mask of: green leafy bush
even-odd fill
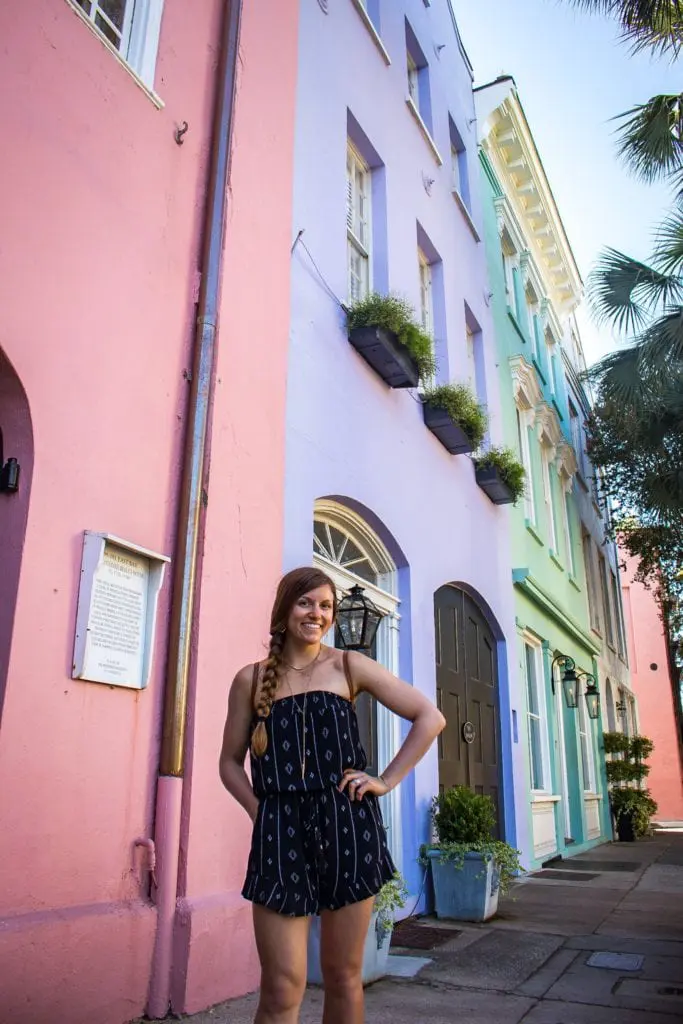
[[[437,842],[421,847],[419,860],[424,866],[429,863],[429,851],[439,852],[439,860],[451,862],[456,869],[462,868],[467,853],[480,853],[485,860],[493,860],[500,877],[500,889],[503,894],[509,889],[510,883],[520,870],[519,851],[502,841],[493,839],[492,834],[496,824],[495,808],[491,797],[477,794],[462,785],[444,791],[434,798],[432,804],[432,813]]]
[[[650,772],[650,766],[646,764],[628,761],[629,760],[616,760],[606,762],[606,774],[609,783],[636,782],[642,781]]]
[[[517,458],[515,453],[512,449],[500,447],[494,447],[483,453],[477,455],[474,461],[477,468],[495,467],[499,472],[501,478],[513,494],[515,503],[523,496],[525,489],[525,472],[524,468]]]
[[[347,312],[347,327],[349,331],[358,328],[372,326],[381,328],[395,335],[400,343],[404,345],[416,364],[422,381],[426,381],[432,378],[436,370],[432,338],[424,331],[418,322],[411,304],[401,296],[394,294],[384,296],[377,293],[373,293],[351,305]]]
[[[630,739],[626,734],[618,732],[604,732],[603,737],[604,750],[606,754],[625,753],[630,749]]]
[[[630,737],[622,733],[610,732],[603,734],[603,741],[606,754],[612,755],[614,759],[606,761],[605,768],[610,790],[610,805],[617,824],[623,816],[632,816],[634,832],[637,838],[649,834],[651,817],[657,812],[657,804],[651,797],[648,790],[641,788],[643,780],[650,772],[650,766],[645,763],[655,747],[649,738],[642,736]]]
[[[474,448],[478,448],[483,441],[488,423],[486,412],[467,384],[455,384],[451,383],[427,389],[423,396],[423,401],[432,407],[445,410],[449,417],[460,426],[472,444]]]
[[[640,790],[629,787],[613,789],[610,794],[610,802],[612,811],[617,822],[625,815],[632,816],[634,832],[637,837],[643,837],[649,835],[651,818],[657,811],[657,803],[652,799],[648,790]]]

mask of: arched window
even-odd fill
[[[330,576],[336,585],[340,598],[358,584],[383,614],[371,656],[394,673],[398,674],[399,642],[399,604],[396,566],[386,546],[362,517],[346,506],[328,499],[321,499],[315,503],[313,534],[313,562]],[[400,744],[400,724],[399,719],[362,694],[357,703],[357,710],[362,739],[369,759],[369,771],[379,773],[392,760]],[[397,866],[401,863],[400,803],[395,790],[382,800],[390,848]],[[331,634],[326,639],[327,643],[337,645],[337,637]]]

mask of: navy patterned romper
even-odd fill
[[[259,802],[243,894],[246,899],[288,916],[316,915],[323,909],[334,910],[375,895],[395,873],[376,796],[366,794],[361,801],[352,801],[337,788],[345,768],[365,770],[368,760],[361,744],[354,702],[330,691],[310,690],[306,702],[306,744],[305,775],[302,779],[303,694],[275,699],[265,724],[269,741],[263,757],[251,756],[252,785]]]

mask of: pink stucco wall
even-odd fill
[[[658,804],[657,821],[683,821],[683,788],[682,769],[677,742],[672,691],[668,668],[666,645],[658,609],[652,593],[641,584],[633,581],[636,566],[633,561],[626,559],[626,568],[621,572],[631,677],[631,687],[638,700],[638,732],[653,740],[654,750],[649,762],[651,770],[647,780],[647,785]]]
[[[12,152],[0,167],[2,313],[0,343],[27,395],[33,426],[33,479],[0,732],[0,1000],[3,1024],[52,1024],[56,1021],[120,1024],[144,1011],[156,918],[135,837],[152,835],[169,591],[162,590],[151,686],[142,693],[71,680],[70,671],[83,529],[108,531],[160,552],[172,554],[193,313],[221,0],[165,2],[155,86],[165,105],[160,111],[63,0],[34,0],[29,4],[0,4],[0,36],[6,44],[0,71],[0,135]],[[216,765],[230,677],[241,662],[258,657],[271,589],[281,567],[282,473],[291,219],[291,162],[296,64],[296,0],[263,0],[245,4],[212,440],[212,464],[200,612],[181,855],[181,916],[174,973],[175,1009],[200,1006],[255,985],[256,975],[246,905],[238,897],[247,841],[247,820],[220,788]],[[176,146],[173,128],[184,119],[190,124],[183,147]],[[14,599],[6,578],[0,578],[0,603]]]

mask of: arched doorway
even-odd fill
[[[399,627],[400,623],[397,567],[383,541],[359,513],[338,501],[320,498],[314,506],[313,561],[333,579],[340,597],[349,592],[353,585],[360,585],[383,614],[371,656],[394,673],[398,674],[399,656]],[[362,740],[369,759],[369,770],[379,772],[393,759],[400,743],[400,724],[398,719],[381,707],[365,693],[357,700],[357,711]],[[393,791],[381,800],[391,853],[399,870],[402,862],[401,811],[398,789]],[[338,638],[331,634],[325,639],[327,643],[337,645]]]
[[[463,784],[479,794],[489,795],[494,801],[500,833],[504,822],[501,774],[497,647],[494,631],[474,599],[462,589],[453,585],[445,585],[435,593],[435,640],[437,700],[448,724],[439,738],[439,790]]]

